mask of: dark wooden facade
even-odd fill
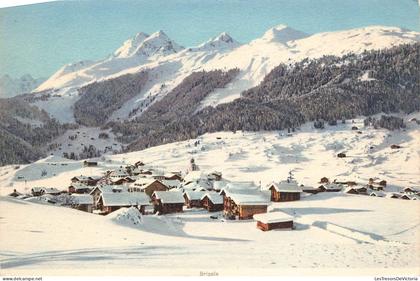
[[[260,221],[257,221],[257,228],[261,229],[263,231],[267,231],[275,229],[293,229],[293,222],[292,220],[290,221],[281,222],[269,223],[264,223]]]
[[[272,186],[268,189],[271,191],[271,201],[276,202],[280,202],[295,201],[300,200],[300,192],[291,192],[277,191],[274,186]]]
[[[153,192],[158,191],[167,191],[169,188],[165,185],[159,181],[157,180],[155,180],[155,181],[146,186],[143,190],[150,198],[152,196]]]
[[[237,217],[241,220],[248,219],[252,219],[254,214],[266,213],[267,211],[267,206],[269,205],[238,205],[229,197],[228,196],[224,196],[224,213],[225,217],[232,219],[236,218]]]
[[[202,207],[202,203],[200,199],[194,200],[190,200],[185,192],[183,196],[185,200],[185,204],[187,208],[194,208],[192,207],[200,208]]]
[[[172,213],[183,212],[183,207],[184,203],[162,203],[160,199],[151,198],[154,206],[154,213],[157,213],[161,215],[164,214],[168,214]]]
[[[214,204],[208,197],[209,196],[205,196],[201,201],[202,206],[210,212],[214,212],[223,211],[224,207],[224,204],[222,203],[218,204]]]

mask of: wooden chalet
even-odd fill
[[[279,202],[294,201],[300,200],[300,195],[303,190],[300,186],[298,186],[297,182],[290,178],[285,181],[275,182],[273,182],[267,186],[269,191],[270,189],[271,195],[271,201],[275,202]]]
[[[400,194],[394,193],[388,193],[384,196],[387,198],[398,199],[402,196]]]
[[[96,161],[86,160],[83,162],[85,168],[86,167],[94,167],[98,166],[98,162]]]
[[[343,187],[342,186],[341,184],[330,183],[326,183],[319,186],[318,189],[321,192],[337,192],[341,191]]]
[[[121,185],[135,182],[135,179],[132,178],[128,176],[127,177],[121,178],[116,178],[111,180],[111,183],[114,185]]]
[[[160,215],[165,214],[174,213],[183,211],[184,199],[182,192],[178,191],[155,191],[152,195],[152,201],[154,208],[154,212]]]
[[[385,197],[386,195],[384,192],[380,191],[372,191],[368,193],[369,196],[378,197]]]
[[[82,184],[90,186],[95,186],[100,179],[100,177],[90,177],[84,176],[80,175],[82,176],[77,176],[72,178],[71,181],[74,184]]]
[[[263,231],[267,231],[275,229],[293,229],[293,217],[281,212],[273,212],[271,213],[267,213],[257,214],[253,216],[254,220],[258,221],[257,222],[257,228],[261,229]]]
[[[72,196],[71,194],[71,199],[72,207],[81,211],[92,213],[93,209],[93,196],[88,194],[73,194]]]
[[[185,200],[185,204],[187,208],[191,208],[195,207],[199,208],[202,207],[201,199],[205,193],[204,191],[194,191],[186,190],[183,195]]]
[[[102,186],[97,186],[93,188],[89,194],[93,196],[94,206],[95,209],[100,209],[98,205],[99,204],[99,200],[102,194],[105,193],[119,193],[123,192],[128,193],[128,187],[124,186],[110,185],[100,185]]]
[[[302,192],[313,194],[315,194],[319,192],[319,189],[311,186],[301,186],[302,190]]]
[[[150,199],[145,193],[139,192],[132,193],[126,192],[115,193],[113,192],[103,192],[100,197],[98,203],[98,209],[101,210],[101,214],[107,214],[119,209],[123,207],[131,207],[133,206],[139,209],[139,210],[143,215],[145,212],[145,207],[150,205]]]
[[[44,188],[40,187],[33,187],[31,190],[32,197],[33,196],[40,196],[44,194]]]
[[[215,192],[207,192],[209,193],[205,193],[201,198],[201,206],[208,210],[206,211],[212,212],[223,211],[224,207],[223,202],[223,196]]]
[[[170,189],[165,184],[158,180],[149,180],[149,182],[140,187],[142,191],[146,193],[150,198],[154,192],[159,191],[167,191]]]
[[[174,172],[169,174],[164,175],[164,180],[174,180],[181,181],[183,180],[180,173]]]
[[[68,187],[68,191],[71,195],[72,193],[81,194],[88,193],[92,190],[92,186],[88,186],[83,184],[78,184],[74,183],[76,184],[72,184]]]
[[[343,191],[344,193],[353,194],[359,194],[357,190],[355,188],[348,186],[350,187],[346,187]]]
[[[252,219],[254,214],[267,213],[267,208],[269,204],[269,197],[262,193],[257,191],[239,190],[229,190],[226,192],[225,190],[224,201],[224,217],[231,219],[235,219],[237,218],[241,220],[246,219]]]
[[[419,191],[418,192],[417,188],[409,187],[407,187],[403,189],[404,192],[408,194],[417,194]]]

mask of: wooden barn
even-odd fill
[[[202,206],[201,198],[206,194],[205,193],[204,191],[196,191],[186,190],[183,195],[185,200],[185,204],[187,208],[194,208],[192,207],[201,208]]]
[[[180,173],[176,172],[171,172],[173,173],[166,174],[164,175],[164,179],[167,180],[174,180],[181,181],[183,180]]]
[[[40,187],[33,187],[31,190],[32,197],[33,196],[40,196],[44,194],[44,188]]]
[[[373,191],[369,193],[369,196],[378,197],[385,197],[386,195],[384,192],[380,191]]]
[[[415,188],[411,187],[407,187],[403,189],[404,192],[408,194],[417,194],[418,192],[419,191]]]
[[[146,206],[150,205],[150,199],[145,193],[139,192],[132,193],[126,192],[103,192],[100,197],[98,203],[98,209],[102,212],[100,213],[105,215],[117,210],[123,207],[130,207],[134,206],[134,207],[138,208],[141,213],[144,214],[145,208]]]
[[[223,205],[223,196],[215,192],[208,192],[202,196],[201,201],[202,207],[203,207],[208,210],[206,211],[212,212],[223,211],[224,206]]]
[[[270,190],[271,194],[271,201],[275,202],[279,202],[294,201],[300,200],[300,195],[303,190],[302,189],[295,181],[287,179],[286,181],[274,182],[268,185],[268,190]]]
[[[92,213],[93,209],[93,196],[88,194],[72,194],[71,197],[72,207],[79,210]]]
[[[257,214],[253,216],[254,220],[258,221],[257,222],[257,228],[261,229],[263,231],[267,231],[275,229],[293,229],[293,217],[281,212],[273,212],[271,213],[267,213]]]
[[[174,213],[183,211],[184,199],[182,192],[178,191],[155,191],[152,195],[152,201],[154,208],[154,212],[160,214],[160,215],[165,214]]]
[[[241,220],[246,219],[252,219],[254,214],[267,213],[267,208],[269,204],[269,197],[264,195],[262,192],[251,192],[249,193],[244,190],[240,193],[237,189],[235,192],[228,191],[227,193],[225,190],[224,203],[224,217],[231,219],[235,219],[237,218]]]
[[[355,195],[359,194],[357,190],[355,188],[348,186],[350,187],[346,187],[343,191],[344,193],[353,194],[357,194]]]
[[[310,186],[301,186],[303,192],[313,194],[315,194],[319,192],[318,188],[317,188]]]

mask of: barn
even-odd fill
[[[178,191],[155,191],[152,195],[152,200],[154,207],[154,212],[160,214],[167,214],[171,213],[182,212],[183,210],[183,206],[185,201],[182,192]]]
[[[257,228],[261,229],[263,231],[267,231],[275,229],[293,229],[293,217],[281,212],[273,212],[269,213],[257,214],[252,217],[257,221]]]
[[[270,189],[271,195],[271,201],[275,202],[279,202],[294,201],[300,200],[300,195],[303,190],[302,189],[295,181],[289,180],[285,180],[287,181],[273,182],[267,186],[269,191]]]
[[[72,194],[71,197],[72,207],[79,210],[92,213],[93,207],[93,196],[88,194]]]
[[[204,191],[194,191],[186,190],[183,195],[185,200],[185,205],[189,208],[197,207],[198,208],[202,207],[201,199],[205,193]]]
[[[82,184],[92,186],[96,185],[97,183],[101,178],[102,177],[90,177],[84,176],[80,175],[82,176],[76,176],[71,179],[71,182],[74,184]]]
[[[224,211],[223,210],[223,196],[215,192],[208,192],[202,196],[201,201],[202,206],[210,212]]]
[[[86,185],[82,184],[75,183],[73,184],[72,184],[68,187],[68,191],[70,194],[74,193],[81,194],[88,193],[90,192],[92,188]]]
[[[353,194],[359,194],[357,190],[355,188],[348,186],[350,187],[346,187],[343,191],[344,193]]]
[[[98,208],[101,212],[101,214],[108,214],[119,209],[123,207],[129,207],[133,206],[137,207],[143,215],[146,206],[150,205],[150,199],[145,193],[139,192],[132,193],[126,192],[103,192],[100,197],[98,204]]]
[[[242,190],[241,191],[237,190],[233,191],[228,190],[224,197],[224,216],[230,219],[234,219],[238,218],[239,220],[248,219],[252,219],[254,214],[267,213],[267,208],[269,204],[269,197],[261,192]]]

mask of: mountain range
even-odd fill
[[[209,131],[247,129],[251,130],[293,128],[304,122],[320,118],[327,119],[350,118],[356,114],[370,115],[383,111],[412,111],[418,108],[416,92],[419,82],[415,74],[420,33],[394,27],[372,26],[335,32],[308,34],[284,25],[279,25],[268,30],[259,38],[244,44],[238,42],[225,32],[195,47],[186,48],[177,44],[161,30],[150,35],[141,32],[126,41],[108,57],[98,61],[81,61],[65,65],[29,94],[21,96],[19,105],[30,111],[42,112],[43,119],[54,125],[54,130],[43,135],[46,141],[41,150],[56,153],[70,152],[67,137],[84,127],[96,128],[109,135],[109,139],[130,150],[193,137]],[[320,113],[315,108],[309,113],[301,107],[314,101],[325,102],[326,97],[336,103],[356,102],[362,109],[350,111],[342,110]],[[3,112],[2,129],[18,139],[23,138],[10,129],[10,116]],[[403,101],[394,107],[388,106],[392,98],[391,91]],[[36,130],[41,126],[19,118],[18,122]],[[232,124],[235,116],[225,119],[232,112],[247,117]],[[372,110],[364,109],[362,105],[369,102]],[[66,138],[53,141],[64,132]],[[388,70],[377,64],[388,65],[392,60]],[[64,127],[59,129],[55,127],[57,121]],[[407,100],[413,99],[412,106],[407,106]],[[397,73],[398,78],[385,77]],[[279,114],[283,109],[289,117]],[[20,110],[7,111],[16,115]],[[23,141],[32,145],[29,137]],[[83,142],[79,145],[84,149],[87,144]],[[270,113],[271,119],[265,117],[266,112]],[[111,144],[105,142],[103,150]],[[318,76],[316,82],[311,76]],[[258,118],[261,123],[253,123]],[[290,94],[284,93],[287,88]]]

